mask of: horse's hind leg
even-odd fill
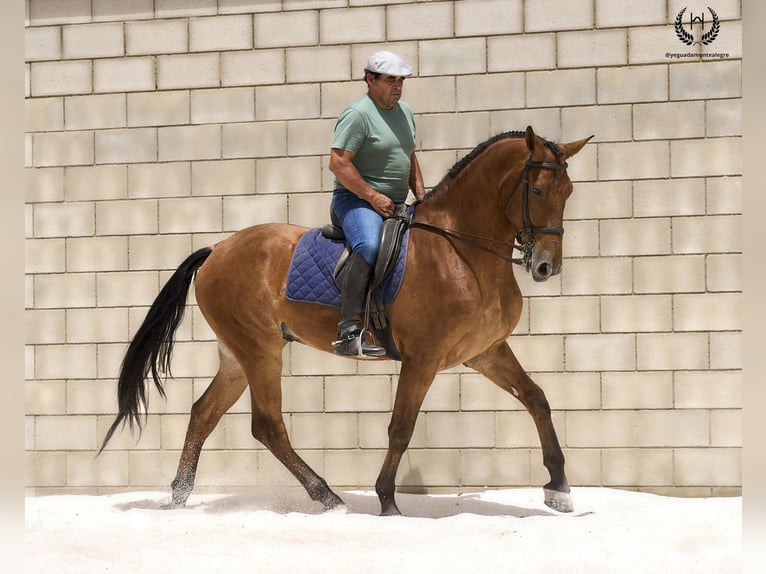
[[[271,452],[298,480],[312,499],[321,503],[328,510],[344,504],[341,498],[331,490],[325,480],[318,475],[295,451],[291,445],[282,414],[282,396],[281,381],[282,361],[281,347],[269,353],[265,350],[254,350],[249,357],[247,371],[250,377],[250,386],[252,409],[252,435],[268,448]]]
[[[482,354],[469,361],[466,365],[477,370],[503,389],[513,394],[527,409],[533,418],[540,438],[543,455],[543,463],[550,473],[551,481],[544,486],[545,502],[549,507],[561,512],[569,512],[573,510],[569,486],[564,471],[564,459],[551,418],[551,409],[543,391],[526,373],[507,344],[503,342],[492,347]]]
[[[172,506],[184,506],[193,489],[197,466],[203,444],[223,416],[239,398],[247,385],[245,374],[236,360],[223,346],[219,344],[219,356],[220,364],[218,372],[202,396],[193,405],[185,440],[175,479],[171,482],[172,494]]]

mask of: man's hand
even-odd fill
[[[390,198],[380,193],[375,192],[368,201],[378,214],[385,218],[390,217],[394,212],[394,203]]]

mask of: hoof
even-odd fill
[[[545,504],[552,509],[564,513],[569,513],[574,511],[571,495],[572,494],[559,491],[547,489],[544,489],[545,498],[544,499]]]
[[[187,491],[174,491],[172,494],[170,506],[172,508],[181,508],[185,507],[187,501],[191,493],[191,488]]]
[[[325,507],[324,514],[348,514],[348,509],[345,504],[340,504],[330,507]]]
[[[325,497],[325,499],[321,501],[324,507],[325,512],[331,511],[337,509],[345,509],[346,507],[345,503],[341,498],[331,491],[329,491],[329,495]],[[342,512],[346,510],[338,510]]]
[[[380,516],[401,516],[401,513],[396,504],[394,503],[382,507],[381,511]]]
[[[174,481],[171,485],[172,493],[172,499],[169,508],[180,508],[184,507],[193,489],[193,484],[179,481]]]
[[[172,510],[174,509],[185,508],[186,504],[186,499],[182,500],[184,501],[179,501],[173,500],[168,504],[164,505],[163,508],[166,509]]]

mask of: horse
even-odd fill
[[[437,372],[461,365],[469,366],[518,399],[532,416],[541,442],[543,464],[551,476],[544,488],[544,503],[561,513],[573,510],[564,457],[551,419],[551,409],[542,389],[528,376],[507,342],[522,313],[522,295],[510,263],[518,263],[537,281],[544,281],[561,272],[564,203],[573,191],[566,164],[591,138],[560,145],[537,136],[530,125],[525,131],[501,133],[480,144],[454,165],[439,183],[413,206],[406,270],[398,294],[388,308],[393,340],[401,355],[400,373],[388,433],[388,448],[375,484],[381,515],[400,515],[394,494],[397,469],[410,440],[422,402]],[[340,313],[334,308],[286,299],[285,285],[293,251],[307,228],[289,224],[269,223],[247,227],[212,246],[199,249],[182,262],[159,293],[126,350],[117,384],[118,414],[102,442],[102,451],[120,425],[140,428],[146,412],[149,374],[161,396],[165,395],[161,375],[169,375],[175,331],[182,320],[191,283],[195,281],[196,304],[218,340],[219,369],[203,395],[193,404],[177,473],[172,482],[171,507],[183,507],[191,493],[203,444],[223,416],[249,387],[251,402],[251,432],[296,478],[310,496],[327,510],[344,505],[343,501],[293,449],[283,420],[281,379],[283,346],[293,340],[330,353]],[[524,256],[512,258],[514,248]]]

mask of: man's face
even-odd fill
[[[383,74],[376,78],[369,74],[368,79],[369,93],[373,100],[380,106],[385,109],[392,109],[401,97],[403,88],[404,78],[399,76],[391,76]]]

